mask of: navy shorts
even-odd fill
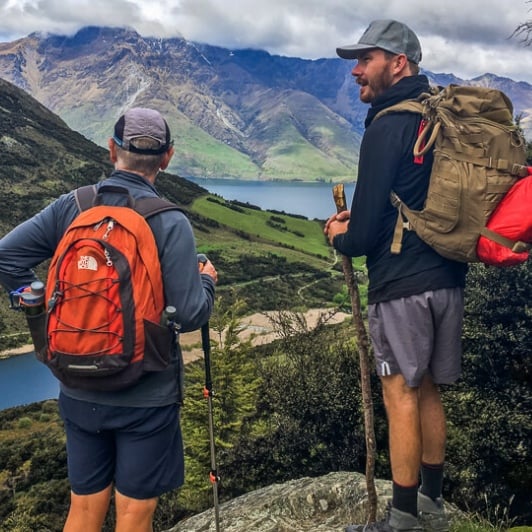
[[[59,409],[65,426],[67,445],[68,475],[72,491],[79,496],[97,493],[113,483],[118,491],[125,496],[137,499],[150,499],[181,486],[184,481],[184,461],[182,439],[179,421],[178,405],[144,408],[102,405],[73,399],[61,393],[59,397]]]
[[[376,363],[376,369],[379,376],[402,374],[408,386],[415,387],[420,385],[425,374],[429,373],[436,384],[451,384],[459,378],[461,373],[461,340],[464,304],[462,287],[430,291],[412,296],[375,304],[368,306],[368,322]]]

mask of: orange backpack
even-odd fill
[[[81,212],[68,228],[59,243],[48,271],[46,291],[47,308],[45,329],[46,336],[40,349],[36,350],[38,358],[50,368],[57,378],[69,386],[82,389],[106,391],[122,389],[134,383],[147,371],[161,371],[168,366],[172,352],[173,334],[169,327],[160,325],[164,302],[161,268],[155,239],[146,218],[168,209],[179,209],[176,205],[156,197],[133,200],[126,189],[119,187],[101,186],[97,195],[94,187],[83,187],[75,191],[77,202]],[[111,206],[99,204],[102,191],[127,194],[129,206]]]

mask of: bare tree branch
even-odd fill
[[[518,25],[510,37],[516,37],[520,38],[520,42],[527,46],[532,45],[532,19]],[[532,1],[531,0],[527,0],[526,3],[530,4]],[[528,10],[532,12],[532,8]]]

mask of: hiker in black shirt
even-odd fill
[[[434,530],[448,530],[441,493],[446,435],[446,423],[438,385],[455,382],[461,371],[461,333],[466,265],[442,258],[412,231],[405,231],[400,254],[392,254],[391,247],[398,211],[390,202],[390,191],[395,191],[412,209],[420,209],[426,197],[432,161],[431,151],[420,161],[414,159],[412,152],[420,127],[421,116],[413,113],[391,113],[372,121],[379,111],[406,99],[414,98],[430,89],[427,78],[419,73],[421,47],[415,34],[405,25],[396,21],[379,20],[372,22],[357,44],[336,49],[341,58],[358,60],[352,72],[359,87],[361,101],[371,104],[365,123],[366,128],[361,146],[357,184],[350,212],[331,215],[324,229],[331,243],[337,250],[350,257],[366,256],[369,280],[368,301],[368,319],[377,372],[381,379],[389,429],[390,454],[393,482],[392,508],[384,522],[367,526],[364,530],[422,530],[421,526],[429,521]],[[350,525],[345,532],[362,531],[363,525]],[[423,482],[418,491],[419,473]]]

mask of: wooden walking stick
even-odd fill
[[[343,271],[352,306],[352,317],[356,332],[359,357],[362,396],[364,416],[366,452],[366,481],[368,496],[368,506],[367,523],[376,522],[377,498],[374,479],[376,447],[375,442],[373,404],[371,391],[369,343],[368,336],[362,315],[357,280],[354,274],[351,258],[342,255],[342,263]],[[338,213],[347,210],[345,194],[343,183],[333,186],[333,196],[336,207]]]

